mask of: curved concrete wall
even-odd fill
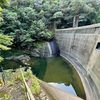
[[[56,29],[55,32],[55,36],[60,49],[61,53],[69,55],[77,60],[77,62],[79,62],[86,71],[87,75],[90,76],[97,89],[99,94],[98,94],[100,97],[100,47],[99,49],[100,44],[97,48],[97,45],[100,41],[100,24],[95,24],[93,25],[87,26],[74,28],[62,29]],[[91,82],[90,85],[92,84]]]

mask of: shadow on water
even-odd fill
[[[48,59],[44,58],[35,58],[31,57],[31,59],[27,62],[30,64],[32,72],[40,79],[47,82],[52,85],[62,89],[62,90],[72,93],[74,95],[76,95],[84,99],[85,100],[86,98],[86,97],[82,83],[79,76],[78,75],[76,71],[71,64],[66,61],[66,60],[61,57],[47,58]],[[25,66],[20,62],[22,61],[16,60],[5,60],[0,64],[2,65],[4,70],[9,69],[15,69],[19,67],[20,65]]]
[[[66,60],[61,57],[54,57],[56,58],[51,58],[43,59],[39,58],[35,61],[35,65],[32,66],[32,70],[35,75],[36,73],[36,76],[44,81],[45,81],[52,85],[62,89],[62,90],[72,93],[74,95],[76,95],[84,99],[85,100],[86,98],[84,89],[81,81],[79,76],[78,75],[76,71],[71,64],[66,61]]]
[[[6,59],[0,63],[0,65],[2,65],[4,70],[13,69],[14,71],[17,67],[18,69],[20,65],[24,66],[24,65],[21,61],[17,60],[6,60]]]
[[[29,62],[31,66],[31,69],[34,75],[35,74],[39,79],[43,80],[43,78],[44,78],[47,66],[47,60],[44,58],[31,58],[31,60]]]
[[[40,79],[47,82],[52,85],[62,89],[63,90],[73,94],[74,95],[76,95],[84,99],[85,100],[86,98],[84,89],[81,81],[79,76],[78,75],[78,74],[71,64],[66,61],[66,60],[61,57],[54,57],[52,58],[46,58],[48,59],[41,58],[37,58],[33,59],[35,58],[32,59],[33,63],[34,64],[31,64],[33,74],[34,74]]]

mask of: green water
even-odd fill
[[[32,71],[36,76],[44,81],[49,82],[47,83],[51,83],[50,84],[62,89],[62,90],[72,93],[74,95],[76,95],[84,99],[85,100],[86,98],[86,97],[82,83],[79,76],[76,71],[71,64],[66,61],[66,60],[61,57],[55,57],[57,58],[52,58],[44,59],[40,58],[36,59],[38,58],[33,59],[34,64],[30,67],[32,67]]]
[[[86,97],[82,83],[79,76],[78,75],[76,71],[72,66],[71,64],[66,61],[66,60],[61,57],[49,58],[48,59],[42,58],[35,58],[31,57],[31,59],[27,62],[30,64],[33,74],[34,74],[40,79],[49,83],[50,84],[63,90],[73,94],[74,95],[76,95],[84,99],[85,100],[86,98]],[[3,66],[4,70],[11,69],[15,69],[19,67],[19,66],[23,64],[20,61],[16,60],[5,60],[0,64]]]

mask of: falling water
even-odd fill
[[[55,40],[47,42],[46,43],[47,47],[46,51],[47,53],[47,57],[50,57],[59,56],[60,52],[60,51],[57,45]]]
[[[48,57],[52,57],[52,50],[49,42],[47,42],[47,46],[49,51],[49,53]]]

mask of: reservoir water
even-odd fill
[[[82,83],[79,76],[76,71],[71,64],[61,57],[45,58],[35,58],[31,57],[31,58],[28,62],[30,65],[31,69],[33,73],[34,74],[40,79],[46,82],[47,82],[52,85],[59,88],[76,96],[78,96],[84,99],[85,100],[86,98],[86,97]],[[14,69],[18,68],[18,66],[22,64],[21,62],[14,60],[5,60],[0,64],[3,66],[4,70],[9,69]]]

